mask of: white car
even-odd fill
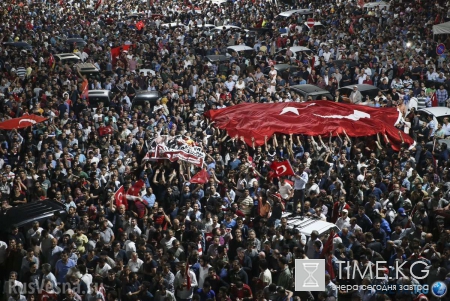
[[[420,114],[420,121],[423,122],[428,122],[428,121],[427,117],[431,115],[436,123],[443,123],[443,119],[446,117],[450,117],[450,108],[446,107],[430,107],[428,108],[424,108],[417,110]]]
[[[254,48],[244,45],[234,45],[236,46],[231,46],[227,47],[227,55],[230,56],[231,56],[233,52],[237,52],[240,55],[246,56],[242,54],[246,53],[250,53],[251,54],[255,52]]]
[[[306,17],[312,17],[314,13],[315,12],[311,9],[295,9],[297,10],[292,10],[286,11],[281,13],[275,17],[275,20],[284,20],[290,18],[292,15],[297,14],[302,15],[306,15]]]

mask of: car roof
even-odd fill
[[[297,68],[299,67],[295,65],[285,64],[275,64],[274,67],[276,70],[285,70],[291,68]]]
[[[88,94],[93,96],[98,95],[107,95],[111,93],[111,91],[109,90],[90,90],[89,89]]]
[[[225,55],[207,55],[206,58],[210,60],[212,62],[229,61],[230,59],[230,57]]]
[[[26,42],[20,41],[18,42],[6,42],[2,43],[5,45],[9,45],[17,47],[22,47],[27,48],[25,47],[31,48],[32,46]]]
[[[446,116],[450,115],[450,108],[444,107],[430,107],[428,108],[424,108],[417,110],[420,112],[424,112],[430,115],[432,115],[439,118],[439,117]]]
[[[350,85],[339,88],[342,89],[353,89],[354,86],[357,86],[359,91],[375,90],[379,90],[379,88],[375,86],[367,84],[353,84],[355,85]]]
[[[288,218],[288,226],[297,229],[303,234],[306,236],[311,236],[311,233],[315,230],[319,232],[319,235],[322,235],[332,228],[337,228],[335,224],[320,220],[319,219],[309,218],[308,217],[304,218],[295,217],[293,218]]]
[[[180,23],[173,22],[171,23],[167,23],[161,24],[161,26],[165,26],[170,27],[168,26],[174,27],[179,26],[186,27],[184,24]]]
[[[158,91],[138,91],[137,93],[136,91],[136,96],[149,95],[160,95],[160,92]]]
[[[245,45],[234,45],[236,46],[231,46],[227,47],[227,49],[231,49],[235,51],[241,51],[250,50],[254,50],[253,48]]]
[[[302,13],[304,14],[313,13],[313,10],[309,9],[297,9],[295,10],[290,10],[283,12],[278,15],[283,16],[287,16],[287,17],[297,13]]]
[[[380,2],[372,2],[366,3],[364,4],[364,8],[368,8],[383,7],[387,7],[391,6],[387,3],[383,1],[378,1]]]
[[[325,93],[323,92],[329,93],[329,91],[314,85],[308,84],[305,84],[301,85],[295,85],[290,87],[291,89],[295,89],[303,91],[309,94],[320,93]]]
[[[68,42],[82,42],[86,43],[86,42],[84,39],[80,38],[69,38],[65,41]]]
[[[62,53],[54,55],[61,58],[76,58],[80,59],[81,58],[77,55],[73,53]]]
[[[295,53],[295,52],[306,51],[312,51],[312,50],[306,47],[302,46],[292,46],[294,47],[290,47],[290,50]]]
[[[334,60],[326,65],[330,66],[334,64],[341,65],[343,65],[344,64],[352,66],[357,66],[358,64],[358,63],[352,60],[349,60],[344,59],[340,60]]]
[[[44,219],[52,217],[55,212],[65,213],[65,206],[57,201],[47,199],[42,201],[36,202],[31,202],[17,207],[13,207],[7,210],[0,221],[0,227],[1,231],[7,231],[13,226],[21,227],[25,225],[29,225],[34,221],[38,220],[42,221]]]

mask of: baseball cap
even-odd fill
[[[348,213],[348,210],[346,209],[344,209],[340,212],[347,213]]]
[[[402,216],[406,216],[405,209],[403,208],[399,208],[398,210],[398,214],[400,214]]]

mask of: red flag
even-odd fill
[[[316,101],[301,103],[292,102],[284,103],[251,103],[239,104],[221,109],[206,111],[205,116],[215,123],[217,128],[227,131],[230,136],[244,137],[244,141],[251,146],[254,138],[255,146],[264,145],[265,137],[271,137],[274,133],[287,135],[294,134],[300,134],[314,136],[344,135],[344,131],[351,137],[373,136],[379,133],[386,134],[395,150],[399,149],[402,142],[395,125],[400,115],[396,108],[377,108],[352,104]],[[407,135],[403,135],[404,142],[410,145],[414,143],[413,139]]]
[[[5,130],[21,129],[24,128],[35,125],[35,124],[40,123],[48,119],[49,118],[42,117],[37,115],[31,114],[32,115],[21,116],[23,117],[10,119],[0,122],[0,129]]]
[[[135,182],[133,186],[128,189],[127,194],[127,195],[132,196],[140,196],[140,193],[142,189],[145,185],[144,181],[142,180],[138,180],[140,181]]]
[[[137,22],[135,26],[138,31],[142,30],[145,26],[146,25],[142,22],[144,21],[140,21],[138,22]]]
[[[88,95],[89,91],[88,84],[88,80],[86,79],[85,78],[82,84],[82,89],[81,98],[84,99],[88,100]]]
[[[355,32],[354,31],[353,22],[352,22],[349,28],[349,32],[352,36]]]
[[[187,286],[186,286],[188,291],[189,290],[191,289],[191,282],[190,271],[189,264],[190,263],[186,262],[186,267],[185,274]]]
[[[53,69],[55,65],[55,60],[53,55],[51,53],[48,60],[48,64],[51,69]]]
[[[440,14],[437,14],[434,21],[434,25],[440,24],[441,22],[441,18]]]
[[[96,10],[101,6],[102,2],[102,0],[98,0],[95,5],[95,10]]]
[[[434,92],[431,98],[431,101],[432,107],[436,107],[438,106],[438,102],[436,94],[436,92]]]
[[[204,169],[203,169],[200,171],[191,178],[189,182],[192,183],[203,184],[209,181],[209,176],[208,172]]]
[[[275,175],[278,177],[283,176],[293,175],[295,174],[293,170],[291,165],[288,160],[284,160],[284,161],[277,162],[273,162],[270,167],[271,169],[275,171]]]
[[[293,187],[294,187],[294,182],[286,179],[285,182]]]
[[[321,256],[321,258],[325,258],[326,260],[326,268],[332,280],[333,278],[334,280],[335,276],[332,261],[333,241],[336,236],[334,232],[334,230],[331,230],[328,238],[322,249]]]
[[[111,126],[100,126],[98,130],[99,132],[99,136],[105,136],[113,133],[113,130]]]
[[[112,63],[114,67],[116,65],[117,59],[120,55],[122,51],[128,51],[131,46],[132,45],[121,45],[123,46],[112,48],[111,47],[111,51]]]
[[[128,203],[125,197],[124,192],[124,187],[122,186],[115,192],[114,196],[116,207],[118,207],[122,205],[125,205],[126,208],[128,208]]]
[[[276,178],[276,173],[274,171],[270,170],[267,175],[267,181],[270,182],[271,182],[273,178]]]

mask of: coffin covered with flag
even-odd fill
[[[185,161],[200,167],[203,166],[205,155],[201,147],[197,146],[196,142],[190,138],[185,136],[179,135],[174,137],[166,135],[162,135],[153,140],[148,147],[149,151],[145,159],[167,159],[173,162],[178,160]]]
[[[398,149],[402,141],[398,128],[394,126],[400,119],[400,112],[395,108],[376,108],[351,104],[338,103],[326,101],[312,101],[314,102],[296,103],[291,102],[285,103],[269,103],[241,104],[217,110],[211,110],[205,113],[206,117],[215,122],[215,126],[228,132],[229,137],[243,136],[247,145],[252,145],[252,137],[257,145],[263,145],[266,137],[270,137],[275,134],[301,134],[313,136],[334,136],[346,133],[351,137],[361,137],[375,135],[379,133],[387,135],[394,149]],[[414,144],[412,137],[402,134],[404,141],[408,144]]]

